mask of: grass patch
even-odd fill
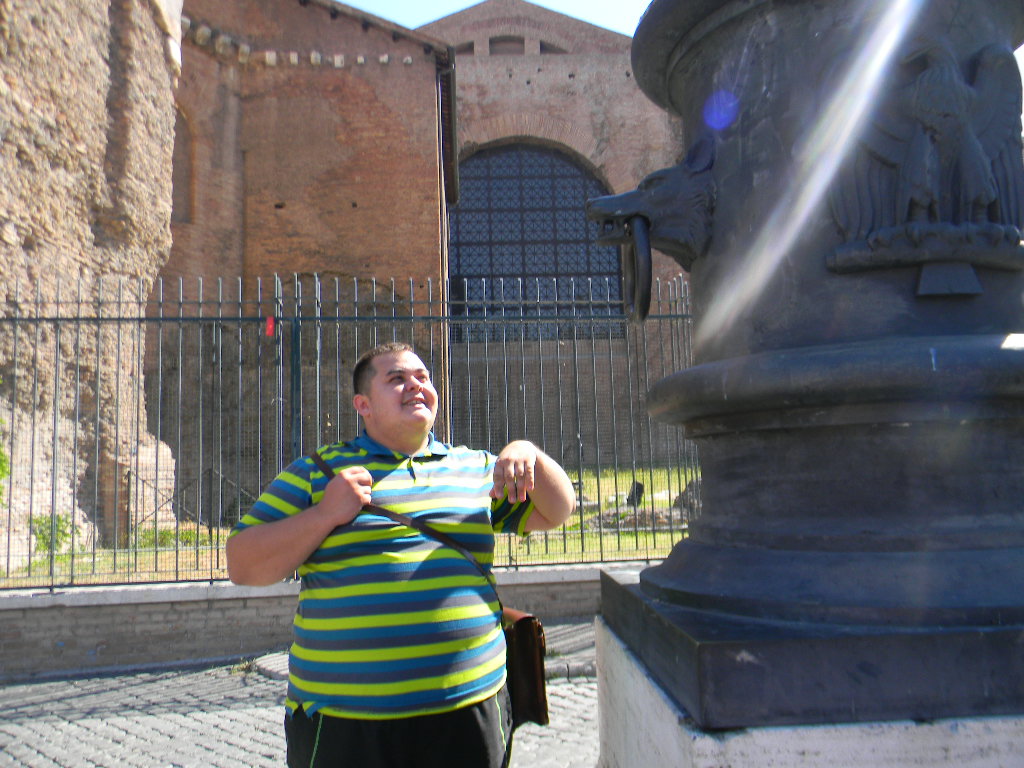
[[[644,530],[621,532],[587,532],[554,530],[546,532],[535,532],[524,538],[505,534],[499,536],[495,546],[495,566],[554,565],[639,560],[657,560],[666,557],[675,543],[686,536],[685,530],[668,531]]]
[[[652,467],[637,466],[635,471],[631,468],[604,468],[599,472],[587,469],[582,472],[577,483],[577,490],[581,492],[585,507],[595,505],[601,510],[628,506],[627,501],[635,481],[643,486],[642,505],[670,506],[691,481],[700,478],[699,469],[687,467]]]
[[[164,551],[98,550],[94,552],[67,553],[36,559],[30,569],[25,566],[0,582],[6,588],[24,588],[56,586],[133,584],[221,580],[227,579],[226,564],[222,546]],[[667,531],[652,530],[585,532],[556,529],[548,532],[535,532],[524,538],[504,533],[497,536],[494,564],[502,567],[559,565],[638,560],[659,560],[666,557],[674,544],[686,535],[685,530]]]
[[[84,550],[56,554],[40,553],[31,563],[12,572],[8,578],[0,578],[0,585],[6,588],[24,588],[54,585],[58,586],[119,584],[217,580],[227,578],[223,545],[227,533],[225,529],[219,537],[220,545],[207,544],[166,548],[148,547]]]

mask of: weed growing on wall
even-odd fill
[[[0,444],[0,501],[4,498],[5,487],[4,482],[10,474],[10,469],[9,458],[3,448],[2,444]],[[3,419],[0,419],[0,428],[4,425]],[[2,379],[0,379],[0,383],[2,383]]]
[[[59,552],[63,550],[65,544],[71,539],[72,531],[72,522],[69,516],[63,515],[58,515],[52,518],[48,515],[36,515],[31,518],[30,523],[31,532],[36,539],[37,545],[37,551],[48,552]]]

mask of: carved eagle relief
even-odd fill
[[[1020,230],[1024,216],[1024,165],[1021,136],[1021,76],[1012,51],[996,44],[983,48],[962,66],[948,45],[936,39],[918,40],[906,51],[891,82],[895,83],[866,123],[857,145],[837,179],[830,198],[833,217],[845,241],[829,258],[829,268],[838,273],[924,264],[918,294],[969,294],[982,292],[971,265],[1018,270],[1024,266]],[[928,276],[929,265],[945,264],[944,271]]]

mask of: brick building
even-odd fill
[[[460,163],[465,172],[462,200],[455,217],[488,209],[474,196],[474,165],[487,163],[493,179],[495,167],[515,166],[514,154],[525,151],[536,167],[536,153],[549,155],[554,186],[571,186],[572,167],[579,171],[579,181],[590,194],[618,193],[633,189],[646,174],[677,162],[682,144],[680,124],[646,98],[633,81],[630,60],[631,38],[520,0],[488,0],[418,29],[452,44],[456,52]],[[548,253],[541,251],[538,258],[549,262],[539,275],[575,276],[607,274],[606,254],[562,260],[561,253],[592,247],[592,227],[575,239],[565,234],[583,222],[580,201],[570,193],[563,197],[556,192],[547,206],[556,210],[555,218],[524,219],[524,242],[548,244]],[[537,266],[524,257],[520,271],[491,260],[491,274],[532,277],[538,274]],[[455,231],[453,248],[470,246],[481,238]],[[680,271],[669,259],[660,259],[656,273],[668,277]],[[455,252],[451,272],[481,274],[474,264],[460,264]],[[489,185],[492,199],[503,192],[501,182]],[[483,239],[495,244],[507,238],[493,236]],[[489,230],[494,230],[495,216],[489,216]]]
[[[161,274],[195,291],[197,276],[206,278],[204,299],[217,298],[209,278],[242,279],[251,299],[256,278],[302,276],[344,277],[343,290],[359,289],[359,314],[389,314],[411,294],[466,301],[453,311],[494,317],[496,305],[544,306],[543,313],[571,314],[578,299],[605,298],[616,315],[620,291],[618,249],[595,245],[596,225],[585,220],[586,198],[633,189],[646,174],[677,162],[682,148],[681,125],[647,99],[632,80],[630,38],[520,0],[488,0],[413,31],[330,0],[184,0],[181,79],[178,87],[172,255]],[[457,389],[482,369],[478,351],[456,323],[414,341],[430,351],[435,369],[446,369],[444,401],[459,406],[440,420],[468,443],[499,445],[509,424],[527,424],[528,402],[501,403],[504,419],[489,420],[498,391]],[[581,417],[563,425],[564,409],[552,402],[538,420],[545,424],[533,438],[552,446],[571,433],[573,446],[611,444],[620,436]],[[305,337],[296,375],[319,382],[318,359],[332,359],[345,370],[368,337],[322,349],[322,338]],[[552,391],[575,376],[555,350],[524,344],[518,348],[530,360],[545,360],[543,374],[528,375],[525,389]],[[594,395],[605,403],[628,371],[627,340],[620,334],[608,341],[608,354],[619,361]],[[283,450],[272,428],[259,428],[263,441],[240,450],[240,462],[299,450],[293,443]],[[350,384],[339,376],[308,397],[344,404],[350,402]],[[194,365],[207,339],[167,339],[165,345],[183,349],[182,366]],[[213,382],[207,383],[228,412],[259,399],[255,392],[221,393]],[[202,445],[215,430],[196,423],[183,434],[182,445]],[[285,355],[290,341],[262,339],[263,359]],[[658,256],[654,274],[669,279],[680,272],[673,260]],[[321,421],[351,432],[346,406]],[[370,277],[385,285],[378,301],[364,302]],[[182,456],[227,455],[223,447],[211,444],[209,451],[179,449]],[[178,466],[190,478],[207,468]],[[322,422],[316,419],[302,427],[305,436]],[[162,363],[167,381],[180,374]],[[350,322],[339,330],[343,338],[353,334]]]
[[[520,147],[540,150],[581,174],[598,193],[629,190],[648,172],[675,162],[681,145],[678,124],[647,100],[633,82],[629,59],[631,39],[520,0],[489,0],[413,31],[329,0],[184,0],[183,72],[177,93],[178,107],[172,254],[163,277],[267,276],[275,272],[442,280],[448,276],[448,209],[459,195],[458,165],[489,151],[499,158]],[[581,274],[589,262],[564,261],[558,274]],[[498,275],[532,274],[528,263],[514,269],[491,270]],[[658,265],[665,276],[679,271],[666,259]]]
[[[446,202],[456,191],[451,52],[444,43],[328,0],[188,0],[183,10],[183,71],[178,90],[172,256],[163,271],[164,277],[248,277],[311,272],[357,276],[396,275],[421,278],[443,271],[443,226]]]
[[[341,277],[344,309],[321,314],[390,316],[397,303],[399,314],[435,315],[438,310],[400,307],[410,296],[454,299],[453,312],[491,317],[529,305],[543,314],[574,314],[578,300],[605,299],[612,314],[619,312],[619,250],[595,245],[596,226],[584,217],[586,198],[633,189],[646,174],[677,162],[682,146],[681,125],[647,99],[632,80],[630,38],[520,0],[488,0],[413,31],[330,0],[184,0],[181,78],[178,86],[172,254],[164,270],[165,296],[177,292],[176,277],[190,294],[204,277],[204,300],[217,299],[219,289],[210,278],[229,278],[223,294],[230,299],[241,276],[247,300],[254,297],[256,278],[303,276]],[[341,320],[335,329],[322,335],[312,323],[302,324],[301,335],[246,340],[240,361],[291,361],[286,373],[269,368],[243,386],[225,386],[213,370],[198,371],[218,332],[163,324],[163,340],[150,336],[148,350],[177,349],[177,358],[160,362],[164,381],[202,382],[205,416],[175,426],[173,446],[181,485],[208,488],[221,471],[208,465],[217,456],[228,466],[274,468],[302,448],[351,431],[350,383],[335,371],[325,378],[320,363],[345,371],[372,336]],[[570,459],[589,464],[631,438],[630,418],[602,432],[590,407],[566,409],[554,398],[538,409],[526,398],[511,398],[506,371],[494,371],[495,387],[469,385],[488,365],[470,325],[418,325],[414,342],[429,354],[450,409],[441,415],[439,429],[471,444],[500,446],[511,426]],[[555,348],[538,337],[517,345],[523,393],[579,386],[568,347]],[[614,389],[628,390],[630,341],[618,330],[602,344],[615,361],[598,383],[585,384],[596,402],[614,402]],[[182,394],[169,386],[149,397],[153,433],[164,435]],[[280,416],[291,428],[274,423],[270,415],[297,401],[323,403],[323,413]],[[253,494],[261,482],[240,469],[231,481]],[[243,313],[262,316],[275,311],[266,300],[273,288],[264,282],[260,307]],[[669,278],[679,273],[674,261],[659,257],[655,274]],[[649,353],[653,370],[663,370],[661,346]],[[221,444],[222,433],[242,435],[239,446]],[[656,442],[644,441],[643,455],[664,453]],[[369,279],[376,279],[378,293],[369,301]],[[193,507],[209,505],[198,491]],[[595,331],[573,327],[572,337]]]

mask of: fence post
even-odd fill
[[[302,370],[301,347],[301,323],[302,319],[301,294],[301,281],[296,275],[294,285],[294,310],[292,319],[290,361],[290,416],[291,454],[286,464],[301,455],[303,443],[302,436]]]

